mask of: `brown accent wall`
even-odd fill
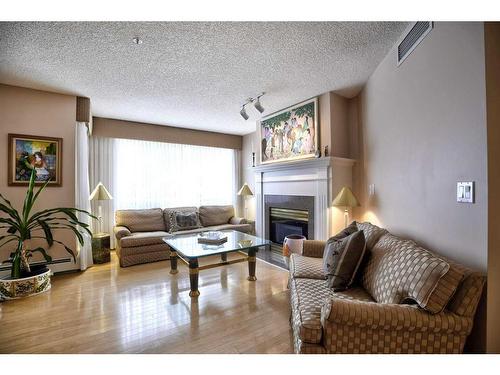
[[[93,117],[93,136],[132,139],[194,145],[238,149],[242,149],[242,137],[237,135],[233,135],[181,128],[143,123],[121,120]]]
[[[486,93],[488,150],[488,267],[487,314],[488,318],[487,329],[487,352],[492,353],[500,353],[500,197],[499,193],[500,187],[500,62],[500,22],[491,23],[487,22],[484,27],[485,39]]]
[[[59,187],[47,187],[35,209],[41,209],[59,206],[75,206],[75,160],[74,149],[75,127],[76,97],[46,92],[0,84],[0,151],[3,155],[0,159],[0,192],[7,197],[19,211],[22,207],[27,187],[7,186],[8,133],[49,136],[63,138],[63,185]],[[66,232],[57,233],[56,238],[66,243],[75,250],[76,243],[74,234]],[[54,258],[70,256],[56,244],[50,253]],[[0,250],[0,257],[2,261],[7,258],[10,250],[5,247]],[[75,264],[68,267],[74,268]]]

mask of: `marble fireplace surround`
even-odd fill
[[[293,196],[314,197],[313,218],[314,227],[311,239],[328,239],[334,231],[338,229],[338,223],[332,223],[331,211],[331,202],[342,186],[352,186],[352,167],[355,161],[351,159],[332,157],[324,157],[291,162],[261,165],[254,167],[256,211],[256,231],[258,236],[268,238],[265,196]],[[289,206],[286,208],[294,208]],[[339,225],[343,227],[343,223]]]

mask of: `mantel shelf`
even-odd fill
[[[322,157],[320,158],[316,158],[306,159],[295,161],[285,162],[279,163],[261,164],[251,168],[254,172],[268,172],[293,169],[308,168],[327,167],[331,165],[353,166],[356,161],[355,159],[344,158],[338,157]]]

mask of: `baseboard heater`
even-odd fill
[[[65,263],[69,263],[73,260],[70,258],[58,258],[60,259],[55,259],[49,262],[45,262],[43,261],[30,263],[30,266],[45,265],[43,264],[48,265]],[[2,263],[4,264],[0,264],[0,272],[5,271],[7,271],[11,269],[11,264],[9,263]]]

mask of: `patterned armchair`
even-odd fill
[[[322,267],[322,256],[325,243],[321,241],[305,241],[302,255],[292,254],[290,265],[290,295],[292,312],[291,319],[295,353],[462,353],[467,336],[471,333],[475,313],[485,281],[484,275],[422,249],[412,241],[401,239],[369,223],[356,223],[365,232],[369,254],[362,268],[356,286],[341,292],[335,292],[327,286]],[[386,303],[390,298],[396,298],[397,303]],[[422,294],[426,287],[428,291],[422,299]],[[433,279],[432,272],[440,276]]]

